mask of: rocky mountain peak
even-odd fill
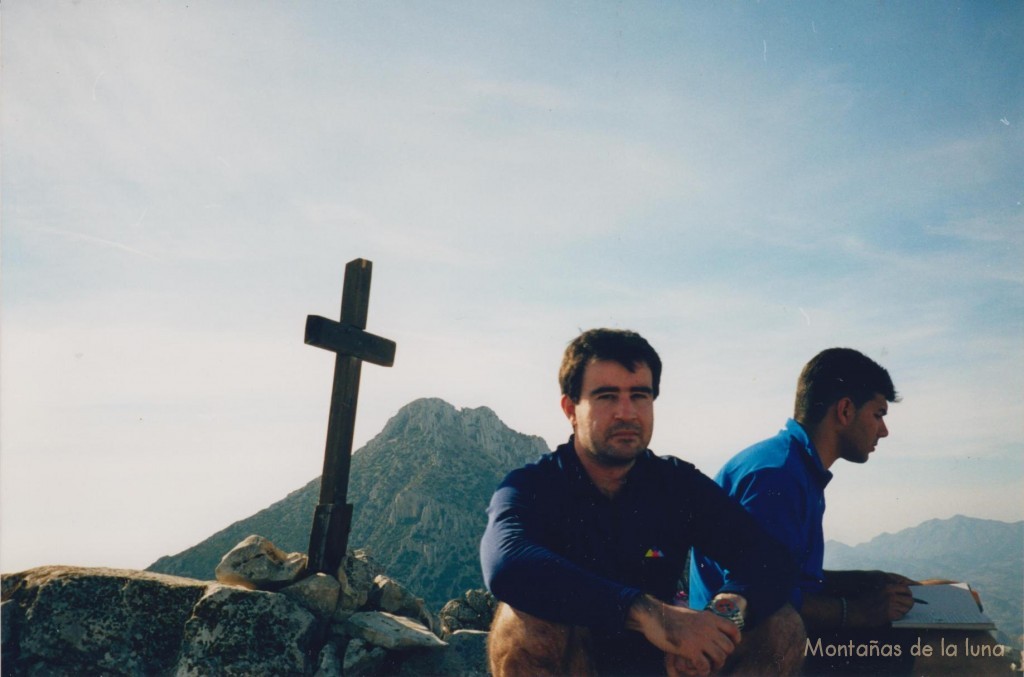
[[[542,438],[519,433],[506,426],[491,409],[484,407],[459,409],[439,398],[420,398],[402,407],[373,439],[353,455],[349,491],[354,513],[349,543],[355,548],[367,548],[396,579],[414,587],[434,609],[467,590],[482,587],[477,547],[486,523],[485,508],[492,492],[507,472],[535,459],[550,450]],[[203,579],[211,576],[222,553],[251,533],[261,533],[287,551],[304,551],[308,543],[310,522],[319,492],[319,480],[314,480],[272,506],[225,529],[190,549],[155,562],[149,570]]]
[[[516,432],[503,423],[493,410],[485,406],[459,409],[439,398],[422,398],[413,401],[401,408],[387,423],[380,433],[366,445],[365,452],[373,454],[382,449],[391,448],[397,443],[419,454],[435,451],[447,456],[453,449],[473,449],[477,453],[490,457],[490,461],[508,469],[524,462],[521,448],[526,447],[535,450],[527,455],[537,457],[549,450],[542,438]]]

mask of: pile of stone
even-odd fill
[[[494,599],[484,591],[472,591],[446,605],[435,619],[421,600],[386,575],[365,551],[350,552],[335,576],[307,573],[305,554],[284,553],[263,537],[251,536],[227,553],[216,570],[216,583],[138,571],[68,567],[43,567],[2,577],[3,674],[222,675],[314,675],[318,677],[390,675],[487,675],[485,652],[486,631],[494,610]]]

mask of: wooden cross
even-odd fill
[[[372,265],[369,260],[357,259],[346,264],[340,322],[313,315],[307,317],[304,343],[335,352],[336,358],[319,503],[315,511],[310,537],[308,571],[337,575],[337,570],[346,554],[352,516],[352,505],[347,502],[347,494],[361,364],[362,360],[389,367],[393,365],[396,346],[394,342],[365,332],[367,318]]]

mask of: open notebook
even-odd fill
[[[970,629],[985,630],[994,629],[995,625],[980,609],[972,594],[969,586],[965,583],[951,584],[910,586],[913,597],[928,603],[917,602],[906,616],[892,623],[893,628],[947,629]]]

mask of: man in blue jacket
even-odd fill
[[[646,340],[634,332],[598,329],[583,333],[568,345],[560,368],[561,406],[574,431],[568,442],[540,460],[510,473],[495,492],[488,509],[489,523],[480,545],[485,583],[501,602],[489,638],[489,662],[494,675],[632,674],[706,675],[721,670],[783,675],[793,673],[801,662],[805,637],[802,624],[786,600],[796,581],[796,568],[785,548],[767,535],[747,513],[708,478],[680,459],[656,456],[649,448],[662,362]],[[678,585],[685,572],[688,550],[695,545],[727,563],[735,574],[702,609],[679,604]]]
[[[789,594],[789,601],[800,613],[812,641],[821,636],[829,646],[886,639],[883,629],[908,612],[914,603],[909,586],[915,582],[901,575],[876,571],[823,571],[824,541],[822,523],[825,507],[824,489],[832,477],[831,468],[839,459],[864,464],[888,430],[885,421],[889,403],[899,400],[888,371],[866,356],[850,348],[830,348],[819,353],[805,365],[798,380],[794,415],[777,435],[751,446],[730,459],[716,476],[716,481],[750,513],[773,536],[787,546],[800,567],[800,578]],[[698,605],[709,599],[735,576],[730,566],[699,545],[694,550],[689,577],[691,602]],[[812,652],[805,667],[815,675],[848,671],[861,674],[869,670],[868,661],[815,657]],[[873,661],[888,674],[908,668],[912,660],[908,650]]]

